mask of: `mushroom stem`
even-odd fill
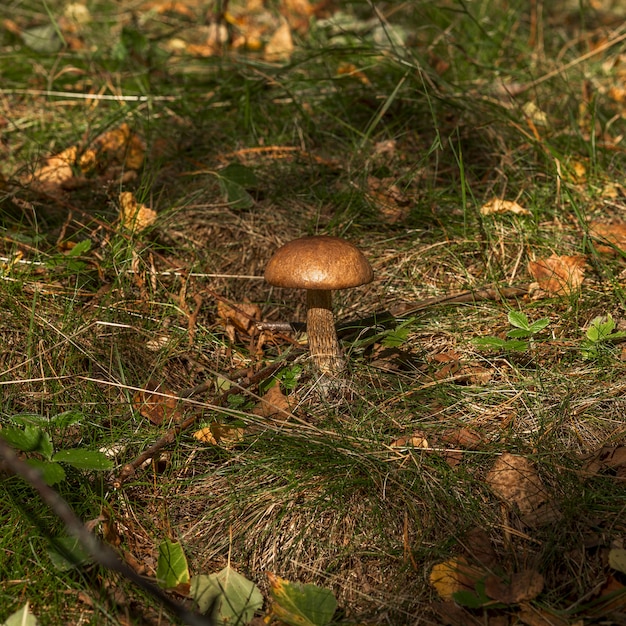
[[[342,371],[346,365],[337,337],[332,310],[332,290],[321,290],[309,289],[307,293],[307,332],[310,352],[314,363],[322,374],[333,375]]]

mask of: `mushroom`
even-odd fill
[[[291,241],[279,248],[269,261],[265,271],[265,279],[274,286],[286,288],[298,288],[307,290],[307,330],[310,352],[314,363],[322,374],[331,375],[339,373],[346,365],[337,337],[332,310],[332,290],[349,288],[368,283],[373,280],[373,271],[368,261],[359,249],[348,241],[336,237],[324,236],[310,236]]]

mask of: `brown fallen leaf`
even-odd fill
[[[145,154],[145,143],[137,133],[133,131],[127,123],[123,123],[118,127],[102,134],[95,139],[93,146],[97,153],[97,166],[100,171],[109,170],[113,165],[122,166],[126,169],[137,170],[143,165]]]
[[[498,198],[494,198],[482,206],[480,210],[481,215],[485,216],[497,214],[511,213],[517,215],[532,215],[529,210],[524,208],[516,202]]]
[[[520,572],[513,574],[508,582],[497,576],[492,574],[486,577],[485,582],[485,593],[492,599],[505,604],[516,604],[522,601],[528,601],[534,599],[543,591],[544,585],[544,579],[542,575],[534,570],[525,570]]]
[[[470,450],[478,450],[483,442],[482,436],[478,433],[466,427],[461,427],[459,428],[451,429],[444,432],[442,436],[442,441],[454,447]]]
[[[554,254],[550,257],[529,262],[528,267],[529,272],[535,280],[540,291],[549,296],[556,295],[570,295],[579,291],[583,281],[586,262],[586,257],[582,255],[564,256]]]
[[[281,420],[287,420],[291,417],[292,405],[287,397],[282,391],[279,385],[275,384],[265,394],[252,410],[255,415],[266,418],[273,418]]]
[[[489,534],[482,527],[475,527],[466,534],[463,539],[463,545],[468,555],[481,566],[489,570],[500,564],[500,560],[493,547]]]
[[[549,500],[547,491],[532,462],[523,457],[504,452],[496,461],[486,477],[486,481],[494,493],[509,507],[516,506],[523,515],[533,513]]]
[[[569,619],[563,618],[549,611],[530,604],[522,603],[521,610],[517,613],[517,617],[521,623],[527,626],[583,626],[583,620],[572,623]]]
[[[598,474],[606,470],[615,471],[617,475],[626,476],[626,445],[621,446],[604,446],[598,451],[587,457],[583,469],[587,472],[594,474]]]
[[[431,603],[431,608],[437,615],[442,626],[482,626],[484,621],[474,616],[467,610],[452,601],[440,601]]]
[[[217,313],[218,317],[225,329],[227,335],[234,344],[237,338],[237,332],[249,337],[256,334],[256,324],[261,318],[262,313],[259,306],[251,303],[245,303],[229,304],[222,301],[218,301],[217,306]]]
[[[596,243],[596,248],[599,253],[606,254],[616,254],[615,247],[622,251],[626,251],[626,222],[618,221],[613,223],[593,222],[589,223],[589,233],[591,237],[607,244]]]
[[[178,406],[179,399],[171,392],[164,387],[157,390],[156,386],[153,390],[142,390],[137,392],[133,399],[134,408],[144,417],[152,423],[156,425],[182,422],[183,416]]]

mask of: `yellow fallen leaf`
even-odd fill
[[[433,566],[429,576],[429,582],[435,589],[441,598],[445,600],[452,600],[455,593],[465,590],[470,590],[474,589],[475,583],[484,576],[484,572],[474,567],[470,566],[464,557],[453,557],[453,558]]]
[[[518,215],[531,215],[530,211],[524,208],[516,202],[498,198],[494,198],[481,207],[480,212],[484,216],[497,214],[512,213]]]
[[[264,51],[264,59],[268,61],[283,61],[289,59],[294,49],[290,26],[284,19],[282,23],[273,34],[267,44]]]
[[[130,230],[139,231],[146,229],[156,221],[157,213],[144,205],[138,203],[132,192],[121,192],[119,198],[120,208],[119,217],[121,225],[125,228]]]

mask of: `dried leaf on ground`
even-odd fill
[[[489,215],[509,213],[520,215],[531,215],[530,211],[524,208],[516,202],[498,198],[494,198],[482,206],[480,210],[481,215],[487,216]]]
[[[470,565],[464,557],[454,557],[448,560],[434,565],[429,576],[429,582],[435,589],[441,598],[445,600],[452,600],[455,593],[466,590],[469,591],[474,590],[476,582],[484,576],[484,571]]]
[[[393,449],[401,448],[399,449],[414,448],[429,448],[429,443],[424,433],[420,431],[414,431],[411,435],[398,438],[388,445]]]
[[[165,388],[150,390],[142,390],[137,392],[133,399],[134,408],[144,417],[152,423],[156,425],[175,423],[182,421],[183,417],[178,405],[179,399],[170,391]]]
[[[278,383],[267,391],[267,392],[255,406],[252,411],[256,415],[267,418],[273,418],[283,420],[290,419],[293,401],[290,404],[290,400],[282,391]]]
[[[440,619],[440,623],[444,626],[480,626],[484,624],[483,620],[479,619],[463,608],[452,601],[433,602],[431,607]]]
[[[441,439],[446,443],[455,447],[470,450],[478,450],[483,442],[482,436],[477,432],[465,427],[461,427],[459,428],[451,429],[444,432]]]
[[[606,582],[601,589],[598,600],[603,600],[596,603],[591,612],[592,615],[605,615],[608,613],[613,612],[622,614],[626,612],[626,587],[622,582],[612,575],[609,575]]]
[[[46,159],[44,163],[34,171],[35,172],[26,180],[36,188],[49,192],[54,192],[56,189],[66,187],[74,178],[74,167],[76,164],[78,156],[78,149],[75,145],[61,152]]]
[[[583,626],[582,620],[577,622],[572,623],[569,619],[563,618],[553,613],[541,608],[528,604],[522,604],[521,610],[517,614],[519,621],[527,626]]]
[[[244,439],[245,433],[245,428],[222,424],[216,421],[208,426],[195,431],[193,436],[199,441],[215,446],[219,445],[226,448],[231,448],[238,444]]]
[[[597,474],[606,470],[615,471],[616,475],[626,477],[626,445],[622,446],[605,446],[586,459],[586,462],[583,467],[585,471],[593,474]]]
[[[550,257],[529,262],[528,266],[529,272],[535,280],[540,291],[549,296],[554,295],[570,295],[579,291],[583,281],[586,262],[586,257],[582,255],[564,256],[554,254]],[[535,298],[538,295],[535,289]]]
[[[237,332],[241,333],[247,336],[255,335],[256,329],[256,324],[261,318],[261,310],[259,306],[254,304],[248,303],[228,304],[222,301],[218,301],[217,306],[217,314],[220,321],[224,327],[226,333],[230,340],[234,343],[237,337]]]
[[[132,192],[122,192],[119,196],[119,206],[120,204],[119,217],[120,223],[124,228],[138,232],[143,230],[154,224],[157,218],[157,212],[138,202]]]
[[[367,180],[368,191],[368,195],[371,201],[376,205],[380,212],[382,217],[386,223],[393,224],[402,221],[407,218],[410,211],[411,200],[400,189],[397,185],[395,178],[387,178],[381,179],[370,175]]]
[[[496,461],[486,477],[486,481],[494,493],[508,506],[517,506],[523,515],[532,513],[548,502],[549,498],[547,491],[532,462],[523,457],[504,452]]]
[[[589,223],[589,235],[594,238],[612,245],[608,245],[596,244],[596,248],[599,253],[606,254],[616,254],[615,247],[622,251],[626,251],[626,222],[618,221],[613,223],[593,222]]]
[[[267,61],[285,61],[289,59],[294,49],[294,45],[289,24],[285,19],[272,35],[265,48],[263,57]]]
[[[138,134],[133,131],[127,123],[123,123],[118,127],[102,134],[95,139],[93,147],[97,150],[97,165],[99,170],[109,169],[114,165],[122,166],[126,169],[134,170],[138,170],[143,164],[145,156],[145,143]]]
[[[464,537],[463,541],[463,545],[468,555],[476,562],[487,569],[491,569],[495,566],[500,564],[500,560],[493,547],[489,534],[482,527],[475,527],[468,532]]]
[[[543,591],[544,585],[544,579],[542,575],[534,570],[526,570],[513,574],[508,582],[495,575],[489,575],[485,580],[485,593],[492,599],[505,604],[516,604],[523,601],[528,601],[534,599]]]

